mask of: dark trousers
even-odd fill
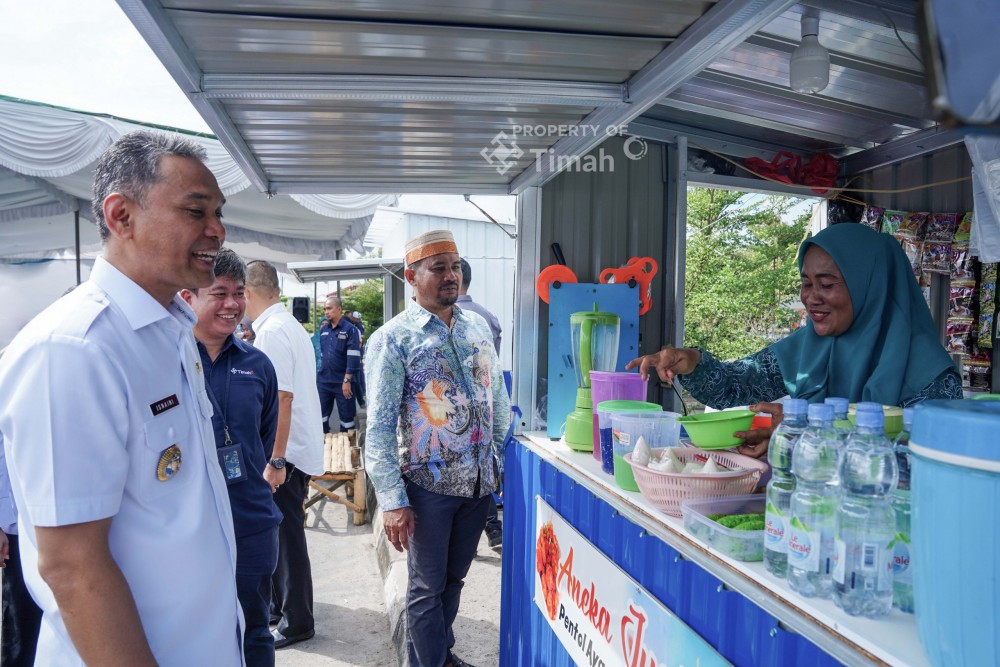
[[[339,419],[339,432],[345,432],[356,427],[355,421],[357,410],[356,397],[352,393],[352,398],[348,399],[344,396],[341,387],[334,388],[319,382],[317,386],[319,394],[324,433],[330,432],[331,428],[330,422],[333,417],[333,409],[335,403]],[[355,386],[352,385],[352,392]]]
[[[274,494],[275,503],[284,517],[279,527],[279,543],[277,564],[272,579],[273,597],[271,607],[272,615],[279,619],[277,630],[286,637],[294,637],[314,630],[312,577],[304,527],[305,513],[303,505],[309,476],[290,464],[285,483]]]
[[[41,609],[36,605],[25,584],[20,560],[17,535],[9,534],[9,558],[3,571],[2,580],[2,635],[0,635],[0,665],[7,667],[30,667],[34,664],[42,614]]]
[[[410,667],[440,667],[445,664],[448,653],[455,642],[452,626],[457,615],[464,578],[468,572],[484,529],[488,509],[493,500],[490,495],[478,498],[466,498],[433,493],[407,481],[406,490],[414,518],[414,533],[410,540],[407,560],[409,572],[406,613],[407,627],[407,646]]]
[[[269,628],[269,621],[272,593],[271,579],[275,568],[278,548],[278,525],[267,530],[237,539],[237,563],[236,582],[238,599],[244,612],[245,626],[243,645],[246,667],[275,667],[274,641]]]

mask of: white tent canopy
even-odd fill
[[[80,247],[83,252],[98,250],[100,242],[90,209],[93,168],[102,151],[120,135],[146,126],[113,118],[42,105],[0,96],[0,260],[52,257],[76,247],[75,212],[89,222],[80,224]],[[250,181],[215,137],[201,135],[190,135],[208,152],[208,163],[227,199],[224,211],[228,246],[249,258],[265,259],[280,264],[295,261],[336,259],[338,251],[348,248],[358,250],[377,207],[396,204],[397,196],[384,194],[267,196],[250,188]]]

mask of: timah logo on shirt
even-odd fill
[[[234,375],[253,376],[255,371],[251,370],[243,370],[235,368],[231,368],[231,373]]]

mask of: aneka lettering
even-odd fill
[[[557,587],[561,586],[564,578],[566,579],[566,590],[577,606],[591,622],[606,642],[610,643],[612,636],[609,629],[611,618],[610,614],[606,608],[600,605],[596,597],[594,583],[590,582],[589,588],[584,588],[580,580],[573,576],[573,550],[571,547],[568,554],[561,567],[557,582]]]

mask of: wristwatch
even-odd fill
[[[279,470],[284,468],[286,464],[286,459],[283,457],[277,457],[270,459],[269,464],[274,468]]]

